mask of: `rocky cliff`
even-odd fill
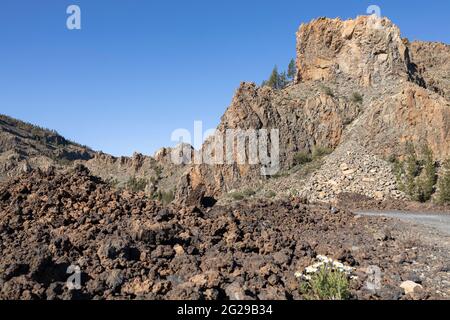
[[[449,55],[450,51],[448,45],[417,42],[413,43],[401,38],[399,28],[386,18],[380,19],[365,16],[350,20],[320,18],[301,26],[297,34],[297,65],[298,71],[295,83],[282,90],[275,90],[250,83],[242,83],[218,126],[218,134],[222,135],[229,129],[279,129],[280,171],[290,176],[289,170],[295,165],[295,155],[301,152],[310,153],[315,147],[328,148],[336,151],[329,157],[335,165],[353,163],[355,167],[348,170],[363,173],[357,180],[351,175],[333,187],[337,192],[323,186],[327,190],[325,198],[330,199],[342,190],[357,190],[370,197],[381,196],[404,197],[396,188],[391,165],[385,160],[392,156],[403,156],[406,142],[412,142],[418,148],[427,143],[439,161],[450,156],[450,108],[448,94]],[[263,188],[272,184],[271,179],[260,174],[260,165],[239,164],[209,165],[193,165],[180,184],[178,199],[184,198],[185,193],[218,195],[241,187]],[[367,166],[367,156],[385,175],[384,179],[374,179],[362,167]],[[296,192],[307,195],[313,199],[320,199],[314,185],[302,182]],[[331,176],[340,169],[324,165],[318,170],[317,175]],[[371,181],[365,191],[358,187],[361,183],[361,179]],[[211,138],[203,148],[209,148],[213,143]]]
[[[423,85],[422,77],[418,73],[415,65],[411,62],[410,51],[407,41],[401,38],[399,28],[386,18],[381,19],[374,16],[362,16],[352,20],[346,20],[321,18],[301,26],[297,34],[297,65],[298,71],[297,82],[316,80],[324,81],[329,80],[333,81],[337,78],[354,79],[364,86],[369,86],[392,79],[401,79],[414,80]]]

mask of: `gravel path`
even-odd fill
[[[450,214],[437,214],[433,213],[413,212],[405,212],[387,211],[385,212],[356,212],[356,214],[367,216],[382,216],[399,219],[400,220],[426,226],[438,230],[442,232],[446,235],[450,236]]]

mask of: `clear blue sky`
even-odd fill
[[[320,16],[347,18],[365,14],[369,4],[380,5],[383,16],[387,16],[400,26],[406,38],[450,42],[450,0],[425,1],[373,1],[351,0],[336,1],[264,0],[166,0],[162,1],[142,0],[2,0],[0,10],[0,112],[30,122],[56,130],[66,137],[96,149],[116,155],[130,155],[134,151],[151,154],[160,147],[174,144],[170,140],[171,132],[179,127],[193,130],[193,120],[202,120],[206,129],[215,127],[241,81],[253,81],[259,83],[268,75],[275,64],[283,69],[295,54],[295,32],[300,24]],[[70,31],[66,29],[66,8],[71,4],[80,5],[82,12],[82,30]]]

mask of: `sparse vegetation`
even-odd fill
[[[331,88],[324,85],[321,85],[321,91],[325,94],[331,97],[334,97],[334,94]]]
[[[427,146],[429,145],[424,145],[422,149],[422,158],[423,156],[422,165],[422,174],[418,181],[418,193],[419,201],[424,202],[430,200],[435,191],[435,187],[437,180],[436,163],[434,159],[432,150]]]
[[[310,280],[302,283],[300,291],[305,299],[310,300],[346,300],[350,298],[349,283],[347,275],[343,272],[334,269],[330,266],[324,264],[316,273],[312,275]]]
[[[316,146],[314,146],[312,152],[312,156],[313,160],[316,160],[321,158],[332,153],[333,151],[334,150],[328,147]]]
[[[119,182],[117,178],[111,177],[107,179],[106,178],[106,183],[111,187],[115,189],[117,189],[119,185]]]
[[[232,192],[228,194],[233,200],[239,201],[252,196],[256,194],[256,191],[251,189],[247,189],[245,190]]]
[[[230,195],[229,196],[234,200],[239,201],[244,199],[245,197],[243,193],[241,192],[232,192],[228,194]]]
[[[256,191],[252,189],[247,189],[243,191],[243,195],[247,197],[250,197],[256,194]]]
[[[296,154],[295,153],[294,160],[294,165],[302,165],[311,162],[313,159],[311,154],[307,152],[303,151]]]
[[[265,195],[267,199],[268,198],[273,198],[277,195],[276,192],[275,192],[271,190],[267,191]]]
[[[279,172],[273,175],[269,176],[270,178],[275,179],[276,179],[289,176],[290,173],[287,171],[279,171]]]
[[[155,198],[164,204],[168,204],[172,202],[175,198],[175,196],[174,191],[164,191],[158,190],[160,191],[157,191]]]
[[[396,161],[394,164],[395,173],[399,189],[406,193],[413,201],[426,202],[430,200],[435,192],[435,186],[437,181],[436,164],[431,150],[426,144],[422,148],[421,157],[420,161],[412,143],[407,143],[406,148],[406,159],[403,161]]]
[[[358,104],[362,104],[363,102],[363,97],[360,93],[354,92],[351,97],[351,101]]]
[[[142,178],[130,177],[126,184],[127,188],[127,189],[133,192],[137,192],[144,191],[148,183],[149,182],[145,179]]]
[[[295,61],[292,59],[289,63],[287,72],[285,71],[279,72],[277,66],[274,67],[270,76],[269,79],[262,82],[261,86],[268,86],[274,89],[279,90],[280,90],[286,87],[289,83],[293,81],[295,77],[296,71]]]

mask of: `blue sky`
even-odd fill
[[[175,129],[185,128],[193,132],[194,120],[203,120],[205,130],[216,126],[241,81],[253,81],[259,83],[268,75],[275,64],[283,69],[295,55],[295,32],[300,24],[320,16],[347,18],[365,14],[370,4],[380,5],[382,15],[388,17],[401,27],[403,35],[411,40],[417,39],[450,43],[450,0],[425,1],[374,1],[352,0],[337,1],[193,0],[166,0],[162,1],[142,0],[2,0],[0,10],[0,112],[30,122],[56,130],[66,137],[96,149],[116,155],[131,155],[135,150],[150,155],[160,147],[171,145],[170,136]],[[66,27],[66,8],[72,4],[79,5],[82,11],[82,30],[69,31]]]

